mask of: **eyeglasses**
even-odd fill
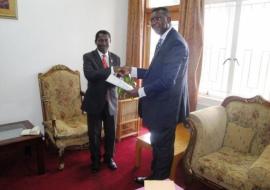
[[[152,16],[151,21],[152,23],[159,22],[161,22],[162,18],[163,17],[157,16],[153,17]]]

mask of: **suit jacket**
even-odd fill
[[[158,127],[174,126],[179,122],[184,122],[189,112],[188,92],[187,83],[187,78],[188,58],[189,52],[187,44],[181,35],[176,30],[172,28],[167,35],[158,52],[156,52],[148,69],[138,69],[137,72],[138,78],[144,79],[142,85],[147,96],[140,98],[140,109],[142,117],[147,126],[151,129]]]
[[[83,62],[84,60],[83,66],[84,74],[88,82],[88,86],[82,105],[82,110],[87,112],[91,114],[100,114],[103,109],[106,102],[106,98],[110,98],[112,100],[111,102],[116,108],[117,104],[117,98],[115,86],[105,81],[108,76],[109,76],[111,72],[111,68],[104,69],[102,63],[102,62],[97,50],[92,51],[83,55]],[[109,52],[109,66],[120,66],[120,58],[115,54]],[[111,112],[115,112],[115,110],[109,110],[112,115]],[[109,94],[109,97],[106,97],[107,93]]]

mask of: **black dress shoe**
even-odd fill
[[[97,173],[100,169],[100,164],[98,163],[92,163],[91,165],[91,169],[93,173]]]
[[[110,160],[105,160],[105,164],[106,162],[109,169],[110,168],[112,170],[116,170],[117,168],[117,166],[114,160],[112,159],[108,159]]]
[[[141,185],[144,185],[144,181],[148,179],[148,177],[136,177],[134,180],[135,182]]]

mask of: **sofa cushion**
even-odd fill
[[[233,101],[229,103],[226,107],[226,110],[228,118],[228,122],[232,122],[241,126],[249,127],[253,128],[256,132],[251,144],[250,149],[251,154],[253,154],[260,155],[268,144],[270,144],[270,116],[269,118],[270,113],[269,104],[267,103],[262,103],[265,101],[258,97],[254,97],[252,101],[250,99],[250,103],[246,101]]]
[[[224,140],[223,146],[229,147],[241,152],[245,153],[249,152],[252,139],[253,139],[255,133],[253,129],[252,128],[248,128],[242,127],[231,122],[229,122],[227,127],[225,135]]]
[[[231,187],[228,189],[241,189],[246,190],[252,188],[252,184],[249,182],[247,174],[249,167],[254,163],[258,156],[254,156],[249,154],[242,153],[233,149],[229,147],[223,147],[217,151],[202,157],[198,159],[199,171],[201,175],[209,179],[209,180],[224,184],[227,184]]]

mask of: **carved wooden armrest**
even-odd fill
[[[50,121],[51,121],[52,127],[55,128],[56,126],[56,118],[53,113],[53,112],[47,110],[51,110],[50,107],[50,102],[48,98],[46,97],[48,96],[43,95],[42,97],[42,101],[44,105],[44,110],[45,118]]]

